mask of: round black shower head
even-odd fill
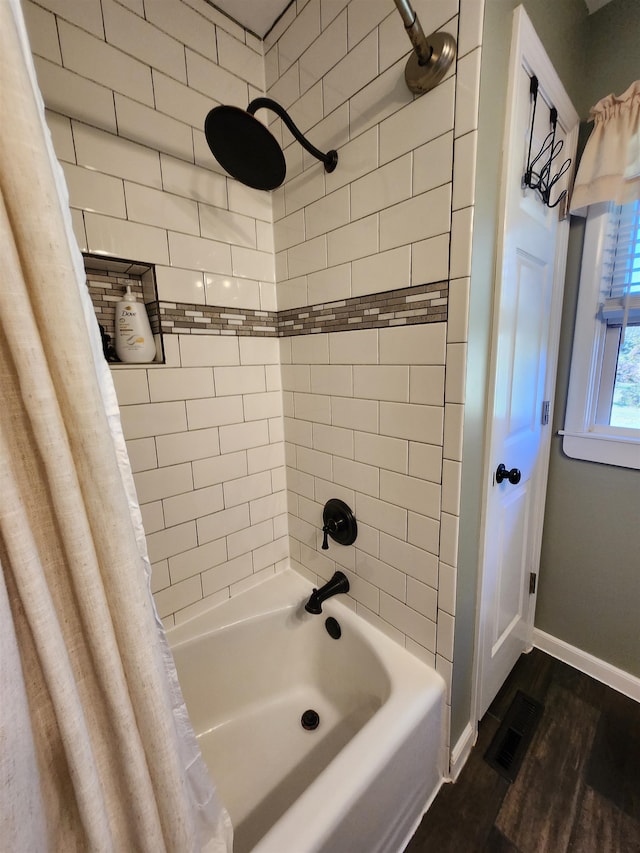
[[[209,147],[217,160],[229,174],[248,186],[262,190],[273,190],[283,183],[286,172],[286,163],[281,147],[268,129],[250,113],[234,106],[217,106],[209,112],[205,121],[205,134]]]

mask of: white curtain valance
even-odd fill
[[[571,213],[584,215],[589,205],[602,202],[613,202],[617,204],[625,204],[640,199],[640,80],[633,83],[621,96],[611,94],[600,100],[590,111],[590,118],[594,123],[594,128],[588,140],[579,166],[571,201]]]

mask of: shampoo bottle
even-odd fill
[[[145,363],[152,362],[156,353],[155,343],[144,304],[136,302],[135,297],[131,292],[131,287],[127,285],[124,300],[117,303],[115,314],[115,347],[118,358],[124,363]]]

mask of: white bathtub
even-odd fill
[[[303,608],[312,586],[291,569],[168,632],[185,699],[207,765],[234,823],[234,853],[394,853],[401,851],[442,781],[441,767],[444,683],[439,675],[359,617],[335,597],[324,603],[322,615],[309,615]],[[300,717],[307,708],[317,710],[321,721],[314,731],[303,730]],[[338,620],[342,630],[341,639],[331,639],[324,625],[329,615]]]

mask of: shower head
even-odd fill
[[[223,105],[213,108],[205,118],[205,136],[213,155],[228,173],[244,184],[257,189],[266,190],[275,189],[283,183],[286,173],[286,163],[281,147],[273,135],[254,115],[257,109],[267,108],[277,113],[294,136],[306,150],[323,163],[327,172],[335,169],[339,157],[334,149],[324,154],[311,144],[298,129],[284,108],[270,98],[257,98],[249,104],[246,111],[236,107]]]
[[[209,147],[217,160],[229,174],[248,186],[258,189],[269,190],[278,186],[283,182],[286,171],[285,158],[278,142],[267,128],[250,113],[236,107],[222,105],[211,110],[205,119],[205,134]]]

